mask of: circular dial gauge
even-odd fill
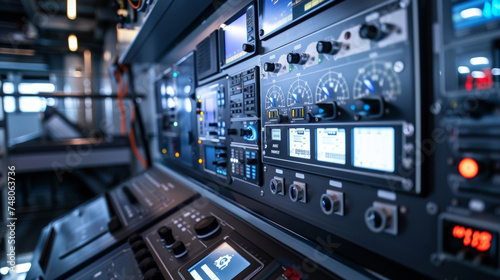
[[[285,107],[285,99],[284,94],[281,88],[275,85],[274,85],[267,91],[266,95],[265,108],[268,109],[275,107]]]
[[[312,92],[307,82],[304,81],[299,79],[299,80],[295,81],[290,87],[287,98],[288,106],[293,106],[297,104],[312,104],[313,102],[313,97]]]
[[[340,100],[338,101],[349,99],[349,91],[348,86],[346,80],[342,76],[342,74],[335,72],[329,72],[321,77],[316,89],[316,102],[319,103],[328,99]]]
[[[366,96],[380,95],[389,100],[395,99],[397,95],[401,95],[401,88],[400,81],[397,75],[393,70],[392,63],[388,62],[378,62],[374,61],[361,68],[358,71],[358,75],[354,83],[353,96],[355,99],[362,98]]]

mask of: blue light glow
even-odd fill
[[[375,87],[373,83],[370,79],[365,78],[364,80],[363,78],[363,83],[373,94],[375,91]]]

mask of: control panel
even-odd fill
[[[144,232],[131,235],[124,244],[73,276],[68,279],[122,279],[126,277],[134,277],[134,279],[280,279],[295,279],[299,280],[316,279],[342,279],[334,275],[327,274],[323,268],[316,266],[311,270],[312,261],[305,264],[301,255],[282,246],[274,240],[270,239],[248,224],[242,221],[205,199],[199,199],[188,205],[175,214],[153,226]]]
[[[47,279],[60,279],[72,274],[76,269],[93,261],[95,257],[103,254],[115,248],[131,234],[148,226],[172,212],[185,203],[189,202],[196,196],[196,192],[185,187],[156,168],[153,168],[121,184],[104,196],[99,197],[79,207],[62,217],[52,222],[46,228],[47,235],[40,239],[35,252],[33,267],[30,273],[35,276],[42,276]]]

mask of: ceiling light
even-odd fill
[[[77,51],[78,47],[78,43],[77,38],[74,34],[70,34],[68,38],[68,46],[70,50],[70,51],[74,52]]]
[[[76,0],[67,0],[67,17],[71,20],[77,19],[76,18]]]

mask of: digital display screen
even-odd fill
[[[214,172],[216,172],[217,166],[215,163],[217,160],[214,146],[205,146],[205,151],[204,149],[205,155],[205,168]]]
[[[263,17],[262,28],[267,34],[283,26],[292,21],[293,17],[292,10],[292,0],[263,0]]]
[[[395,168],[395,130],[391,127],[366,127],[362,128],[353,128],[353,164],[355,167],[388,172],[394,172]]]
[[[448,253],[455,255],[462,253],[465,259],[471,261],[478,257],[482,258],[482,264],[497,267],[498,263],[498,254],[497,250],[498,244],[498,237],[496,232],[482,228],[448,220],[443,220],[443,250]]]
[[[194,280],[219,280],[232,279],[239,275],[244,270],[251,265],[250,261],[245,258],[226,242],[224,242],[215,249],[208,255],[189,268],[188,271]]]
[[[473,0],[471,1],[467,1],[457,4],[452,7],[452,20],[455,31],[470,28],[481,25],[485,25],[491,22],[498,21],[500,20],[500,0]]]
[[[311,157],[310,133],[310,129],[300,128],[289,128],[289,156],[294,157],[306,159],[310,159]]]
[[[246,54],[242,49],[242,45],[247,42],[247,20],[246,13],[242,15],[234,21],[228,24],[224,29],[224,38],[225,60],[226,64],[230,63],[240,58]]]
[[[317,128],[316,131],[316,156],[318,161],[329,162],[331,163],[344,164],[346,163],[346,138],[345,129],[331,128]]]
[[[272,128],[271,133],[272,140],[277,141],[281,141],[281,129],[273,129]]]
[[[270,33],[307,14],[326,3],[334,1],[332,0],[262,0],[262,28],[266,35]]]

